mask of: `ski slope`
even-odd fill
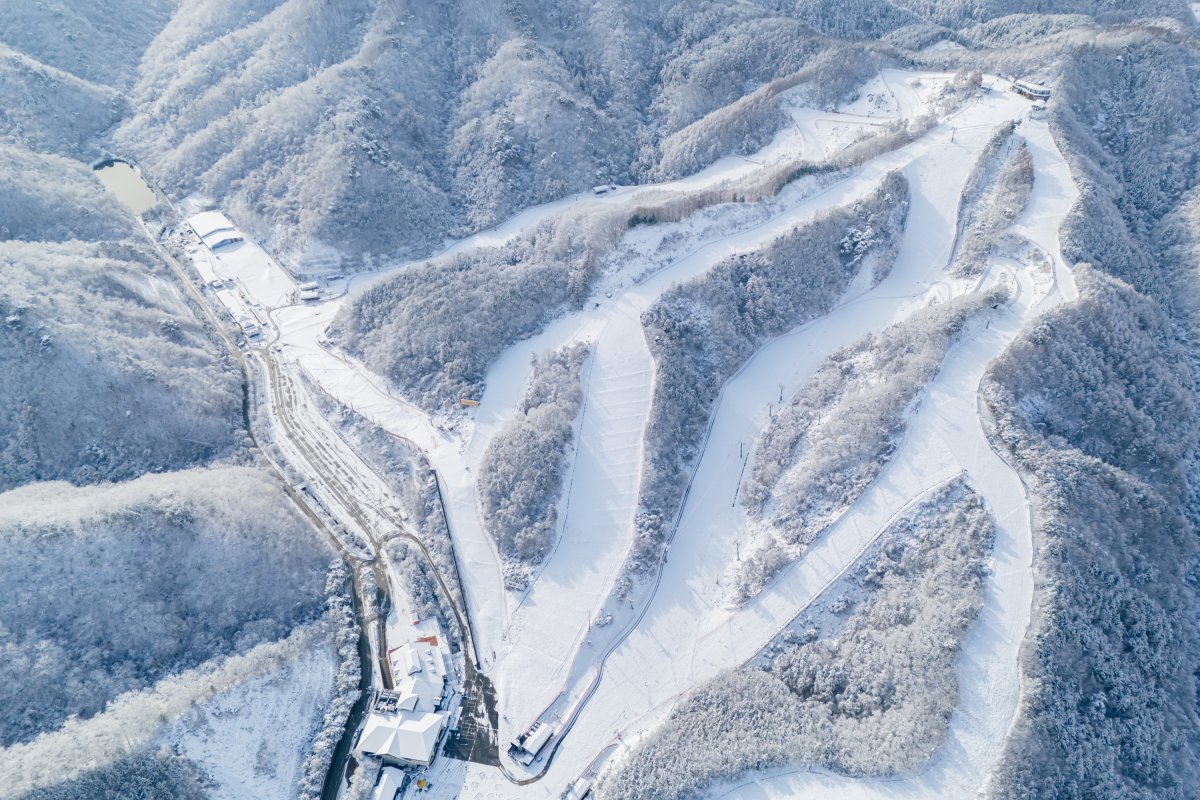
[[[722,608],[720,580],[745,525],[743,513],[733,502],[742,465],[739,445],[753,441],[779,392],[794,393],[831,352],[904,316],[917,305],[957,290],[942,275],[950,254],[958,198],[972,163],[1003,113],[1019,114],[1024,108],[1001,96],[987,124],[967,116],[951,144],[944,126],[900,153],[881,159],[855,178],[869,184],[902,160],[914,190],[910,225],[897,265],[886,281],[864,296],[850,298],[829,315],[768,345],[725,388],[662,579],[648,612],[607,663],[606,674],[548,770],[546,797],[584,771],[611,741],[631,741],[661,718],[683,692],[723,670],[747,660],[846,569],[893,518],[930,490],[964,472],[998,517],[999,537],[984,610],[964,651],[962,704],[941,757],[909,787],[914,796],[958,796],[979,786],[1002,746],[1019,698],[1017,651],[1028,623],[1032,592],[1032,548],[1027,499],[1018,477],[989,447],[978,418],[976,392],[985,367],[1035,315],[1076,296],[1068,268],[1055,255],[1053,284],[1040,292],[1031,268],[996,269],[994,280],[1017,279],[1014,304],[998,318],[973,324],[926,393],[926,399],[893,463],[843,519],[824,535],[800,562],[742,610]],[[1066,167],[1043,123],[1025,123],[1037,175],[1031,204],[1013,228],[1050,254],[1058,254],[1057,229],[1077,194]],[[899,782],[860,783],[836,776],[805,773],[803,778],[785,775],[751,786],[769,796],[890,796],[906,796]],[[529,793],[508,791],[496,783],[494,797]]]
[[[975,397],[987,364],[1039,315],[1078,296],[1070,271],[1059,256],[1058,227],[1078,193],[1044,122],[1027,119],[1028,103],[1005,90],[975,96],[914,141],[808,190],[790,187],[751,217],[733,205],[712,211],[729,215],[728,226],[676,223],[685,244],[666,263],[623,263],[586,306],[505,351],[489,372],[480,405],[463,422],[431,418],[358,362],[324,346],[324,332],[345,303],[387,273],[342,281],[338,297],[312,306],[282,303],[277,282],[260,297],[244,282],[249,303],[269,308],[280,368],[311,379],[332,397],[425,453],[439,475],[480,661],[499,693],[501,746],[539,719],[560,727],[544,758],[526,770],[503,756],[507,775],[543,778],[520,786],[493,768],[469,765],[457,787],[444,785],[432,796],[557,797],[575,778],[614,763],[691,688],[751,658],[853,563],[890,522],[934,488],[963,473],[995,514],[999,531],[983,611],[964,645],[960,673],[961,704],[951,722],[947,742],[924,770],[901,780],[864,781],[822,772],[779,770],[716,789],[715,797],[968,797],[984,784],[1015,717],[1021,692],[1017,655],[1028,625],[1033,593],[1029,503],[1017,473],[988,445]],[[626,593],[616,591],[633,537],[646,422],[653,398],[653,365],[640,317],[670,286],[700,276],[730,255],[752,251],[826,210],[866,197],[895,168],[904,171],[912,190],[908,226],[894,269],[876,288],[858,280],[830,313],[767,343],[723,388],[669,552],[656,575]],[[747,540],[747,518],[735,499],[748,452],[781,395],[795,393],[831,353],[927,304],[1000,283],[1014,289],[1009,305],[971,323],[925,394],[890,465],[802,557],[742,608],[727,608],[722,577]],[[474,481],[488,444],[516,412],[529,377],[531,356],[579,341],[592,347],[584,372],[584,402],[559,513],[559,541],[525,593],[505,590],[499,556],[479,513]],[[769,163],[826,159],[895,120],[912,120],[930,111],[947,75],[886,70],[861,90],[860,99],[834,113],[802,107],[794,95],[784,99],[792,122],[754,157],[729,157],[681,181],[574,196],[524,212],[495,228],[449,245],[446,253],[495,246],[563,211],[634,202],[647,191],[735,182]],[[995,258],[977,283],[948,277],[959,197],[975,160],[998,125],[1023,118],[1020,130],[1032,152],[1036,180],[1029,205],[1010,230],[1050,260]],[[339,439],[309,403],[301,403],[294,416],[339,462],[343,485],[360,488],[365,505],[390,503],[386,485]]]
[[[997,536],[982,610],[964,645],[959,667],[960,703],[951,721],[947,741],[924,771],[906,780],[861,781],[814,771],[782,770],[712,792],[712,797],[761,798],[827,797],[831,791],[845,798],[970,797],[985,786],[990,769],[1000,756],[1022,696],[1018,654],[1028,626],[1033,597],[1032,538],[1028,497],[1017,473],[988,443],[979,416],[976,393],[986,367],[1026,325],[1054,306],[1079,297],[1072,275],[1060,255],[1057,230],[1078,195],[1068,168],[1043,122],[1024,125],[1023,133],[1033,156],[1036,177],[1031,201],[1012,229],[1051,254],[1055,281],[1045,292],[1036,292],[1031,275],[1017,272],[1021,287],[1015,302],[982,331],[978,324],[954,351],[934,383],[889,476],[926,470],[926,464],[940,464],[945,469],[961,468],[996,516]],[[884,493],[883,482],[868,494]]]

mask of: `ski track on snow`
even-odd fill
[[[521,788],[504,782],[497,770],[470,765],[466,781],[488,796],[555,797],[618,737],[629,743],[662,719],[682,692],[751,657],[851,563],[893,517],[930,488],[963,472],[996,516],[998,531],[983,609],[965,643],[959,669],[961,698],[944,745],[924,769],[900,780],[861,780],[818,771],[779,769],[714,789],[713,797],[966,797],[978,789],[999,755],[1021,698],[1017,652],[1027,627],[1033,595],[1031,533],[1027,498],[1017,474],[990,448],[982,429],[975,397],[986,366],[1036,315],[1077,296],[1071,273],[1059,256],[1057,228],[1078,193],[1044,122],[1027,121],[1021,129],[1031,148],[1036,176],[1030,204],[1012,228],[1051,256],[1053,281],[1047,290],[1016,262],[993,263],[988,281],[1014,275],[1021,289],[1008,309],[970,326],[930,386],[892,463],[841,519],[759,595],[737,610],[722,608],[720,578],[735,552],[746,517],[733,501],[743,464],[738,445],[751,446],[781,390],[793,394],[833,351],[902,318],[917,306],[956,291],[944,279],[959,196],[972,164],[996,125],[1023,112],[1027,105],[1006,92],[992,92],[961,110],[917,141],[872,160],[854,174],[743,230],[713,240],[599,305],[554,321],[541,334],[507,349],[489,372],[486,390],[462,435],[446,431],[358,363],[317,344],[341,303],[274,311],[283,352],[335,398],[425,451],[443,479],[450,523],[482,660],[500,694],[502,744],[540,716],[564,716],[595,674],[593,662],[622,626],[587,629],[608,598],[632,540],[643,453],[643,433],[653,393],[653,362],[643,337],[640,316],[670,286],[702,274],[727,256],[754,249],[822,211],[866,196],[891,169],[903,169],[913,188],[909,224],[895,268],[879,286],[841,304],[827,315],[766,344],[723,389],[661,581],[645,615],[613,652],[598,685],[541,781]],[[487,445],[511,417],[523,393],[531,355],[578,341],[591,343],[582,416],[558,546],[525,596],[504,591],[496,548],[480,521],[473,476]],[[793,126],[780,132],[753,160],[733,156],[671,186],[695,186],[740,177],[762,162],[825,155],[830,124],[868,126],[920,113],[922,100],[910,85],[916,74],[885,70],[873,90],[890,95],[889,115],[838,115],[793,109]],[[597,198],[576,196],[524,212],[494,229],[454,244],[449,251],[498,244],[576,202],[626,202],[645,187],[630,187]],[[353,295],[379,278],[356,282]]]

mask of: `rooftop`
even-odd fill
[[[357,750],[396,761],[414,764],[427,764],[432,760],[439,737],[445,723],[445,715],[438,713],[402,711],[392,714],[373,711],[368,716],[358,742]]]

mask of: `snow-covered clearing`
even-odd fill
[[[193,707],[161,731],[152,744],[169,746],[199,764],[214,784],[208,789],[213,800],[236,800],[247,797],[286,800],[292,796],[301,777],[302,766],[312,736],[321,721],[336,669],[336,655],[328,647],[311,647],[299,652],[295,659],[262,676],[224,690],[206,702]]]
[[[0,798],[20,796],[37,787],[53,785],[78,776],[88,769],[107,764],[150,743],[163,725],[221,692],[275,670],[290,662],[303,650],[324,650],[316,646],[314,625],[298,629],[285,640],[261,644],[244,654],[215,660],[160,681],[147,689],[122,695],[110,702],[103,713],[86,720],[71,719],[58,730],[45,733],[30,742],[0,750],[0,774],[6,778],[0,785]]]

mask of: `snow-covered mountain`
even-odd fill
[[[430,797],[789,797],[1190,798],[1200,781],[1198,569],[1196,264],[1200,261],[1200,7],[1180,0],[601,0],[80,2],[0,0],[0,534],[1,797],[215,797],[372,797],[383,764],[356,739],[362,719],[421,713],[405,696],[408,644],[442,657],[447,684],[433,711],[446,731],[419,772]],[[105,187],[92,167],[121,158],[153,201],[136,215]]]

